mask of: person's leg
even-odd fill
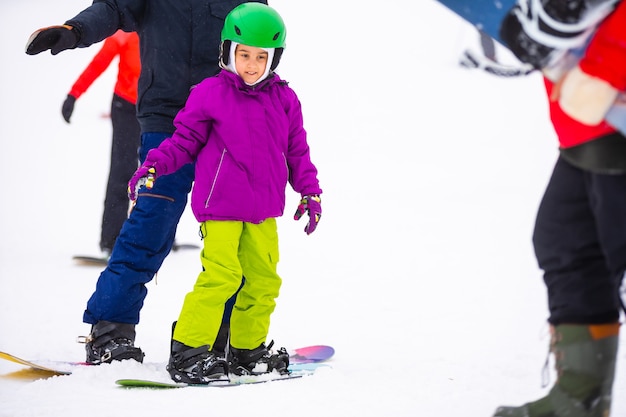
[[[544,278],[548,291],[551,331],[550,351],[555,355],[555,363],[559,378],[547,396],[519,407],[499,407],[494,416],[501,417],[532,417],[577,415],[583,417],[600,417],[609,414],[619,335],[619,309],[618,286],[626,258],[626,176],[601,176],[582,171],[559,158],[538,212],[533,239],[537,259],[544,272]]]
[[[141,189],[136,204],[121,230],[106,268],[100,275],[94,292],[88,301],[83,317],[83,321],[97,326],[98,322],[103,321],[114,323],[136,325],[139,321],[139,316],[147,291],[145,284],[150,281],[161,266],[172,246],[178,222],[187,204],[187,196],[191,188],[194,174],[193,165],[189,164],[172,174],[159,178],[152,189]],[[143,133],[142,138],[141,160],[145,159],[148,150],[155,147],[170,134],[164,133]],[[96,361],[106,354],[111,360],[115,360],[115,354],[108,351],[106,346],[95,349],[97,342],[92,339],[87,345],[87,361]]]
[[[173,335],[173,339],[193,348],[206,345],[213,346],[222,322],[226,302],[236,293],[241,284],[242,270],[237,256],[243,223],[235,221],[207,221],[202,224],[202,231],[204,238],[204,246],[201,253],[202,271],[199,275],[192,291],[187,294]]]
[[[626,267],[626,176],[613,176],[593,174],[581,170],[560,159],[557,164],[538,211],[533,240],[539,266],[544,272],[544,280],[547,286],[550,315],[549,320],[551,324],[573,323],[584,324],[593,324],[615,322],[619,317],[619,305],[618,292],[619,278]]]
[[[286,374],[289,364],[289,355],[283,347],[275,353],[270,352],[272,344],[266,346],[265,342],[269,331],[270,319],[276,305],[275,299],[278,297],[282,281],[277,272],[277,264],[279,260],[279,251],[276,219],[270,218],[259,224],[245,223],[239,250],[239,256],[245,277],[245,282],[238,294],[231,320],[231,344],[230,371],[236,374],[257,374],[275,371]]]
[[[208,221],[201,224],[201,229],[204,240],[204,246],[201,253],[202,271],[199,275],[192,291],[187,294],[172,336],[171,353],[167,369],[174,381],[201,384],[207,383],[227,372],[228,365],[224,356],[224,345],[218,353],[214,345],[221,331],[228,328],[223,324],[225,313],[225,304],[237,291],[241,284],[241,267],[237,256],[243,223],[234,221]]]
[[[100,248],[110,254],[124,222],[128,218],[129,203],[127,192],[127,185],[130,178],[137,168],[139,159],[138,150],[140,143],[140,128],[136,116],[135,105],[114,94],[111,109],[111,115],[113,132],[112,138],[109,175],[105,194],[100,243]]]
[[[239,250],[239,255],[245,278],[245,283],[239,292],[231,318],[231,345],[238,349],[252,349],[256,348],[266,341],[270,323],[270,317],[275,308],[282,281],[277,272],[277,264],[279,260],[279,251],[276,219],[270,218],[259,224],[245,223]]]

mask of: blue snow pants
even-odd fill
[[[140,191],[135,206],[123,226],[114,247],[107,267],[100,275],[94,292],[88,302],[83,318],[84,323],[96,324],[100,320],[122,323],[139,324],[140,312],[147,294],[146,283],[150,282],[172,248],[179,220],[185,208],[194,177],[194,164],[188,164],[173,174],[159,177],[150,191],[144,187]],[[142,133],[139,160],[144,161],[149,150],[156,147],[172,134],[160,132],[156,133]],[[234,302],[234,298],[230,301],[224,316],[226,322],[230,317],[230,309]]]
[[[619,288],[626,266],[626,175],[610,175],[596,174],[577,168],[560,158],[556,164],[538,211],[533,237],[534,247],[539,266],[544,272],[544,281],[548,290],[549,322],[554,325],[565,324],[593,324],[615,322],[619,319],[620,307]]]

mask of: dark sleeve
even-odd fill
[[[98,42],[112,35],[120,28],[126,32],[137,31],[141,23],[145,5],[148,0],[94,0],[93,4],[65,23],[74,27],[80,32],[80,39],[77,47],[86,47]]]

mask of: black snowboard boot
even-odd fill
[[[143,362],[144,354],[140,348],[134,346],[135,332],[133,324],[100,321],[92,327],[90,335],[83,339],[78,339],[86,344],[86,362],[93,364],[109,363],[113,361],[119,361],[129,359],[133,359],[139,362]]]
[[[615,369],[618,343],[619,323],[596,325],[560,325],[552,327],[551,350],[555,357],[556,367],[558,378],[554,386],[546,396],[536,401],[517,407],[501,406],[496,411],[493,417],[608,417],[610,413],[612,389]]]
[[[217,355],[211,351],[208,345],[195,348],[190,347],[172,339],[171,354],[167,369],[171,377],[175,382],[179,382],[191,384],[207,384],[228,374],[228,364],[224,358]]]
[[[251,350],[230,348],[229,367],[231,372],[237,375],[257,375],[276,371],[281,374],[285,374],[289,373],[288,369],[289,363],[289,355],[285,348],[281,348],[275,353],[270,352],[273,342],[267,347],[263,344],[256,348]]]

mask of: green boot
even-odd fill
[[[536,401],[517,407],[500,406],[492,417],[606,417],[610,416],[611,395],[615,369],[618,343],[619,323],[596,325],[560,325],[551,327],[551,351],[555,356],[557,380],[548,395]]]

